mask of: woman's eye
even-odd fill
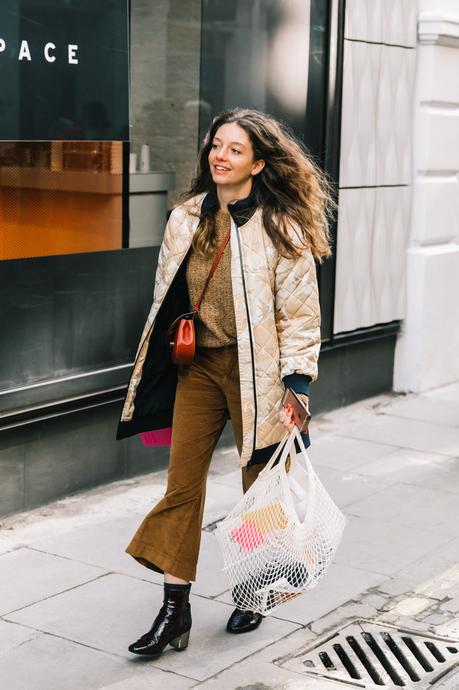
[[[232,152],[238,154],[242,153],[240,151],[236,149],[232,149]]]

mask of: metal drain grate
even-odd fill
[[[432,687],[459,665],[459,641],[451,640],[447,638],[420,634],[413,631],[397,628],[388,624],[360,620],[349,624],[323,639],[307,652],[289,659],[281,665],[311,675],[335,680],[352,687],[369,688],[404,688],[411,690],[423,690]]]

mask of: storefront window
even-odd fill
[[[213,116],[222,110],[237,106],[258,108],[280,118],[292,128],[300,139],[308,143],[308,133],[315,142],[318,131],[307,126],[307,107],[322,116],[322,99],[324,92],[323,68],[324,62],[323,43],[328,2],[304,0],[192,0],[131,0],[131,152],[136,154],[136,173],[131,174],[131,190],[141,177],[140,162],[142,144],[149,144],[151,174],[156,175],[166,172],[175,174],[173,189],[163,190],[169,209],[179,201],[180,195],[188,187],[195,168],[197,151]],[[160,244],[163,220],[151,207],[149,219],[143,214],[142,227],[150,227],[150,243]],[[130,246],[136,246],[136,230],[140,215],[137,209],[140,198],[130,194],[131,213]],[[317,14],[316,4],[322,7],[320,21],[311,28]],[[141,213],[147,214],[147,201],[143,196]],[[143,228],[139,234],[144,239],[146,235]]]
[[[237,106],[257,108],[276,116],[290,125],[300,139],[305,138],[305,113],[308,87],[309,55],[310,0],[254,0],[250,2],[243,0],[204,0],[203,9],[201,92],[201,121],[200,133],[202,137],[213,115],[218,111]]]
[[[122,248],[122,142],[76,141],[56,141],[52,142],[0,142],[0,259],[12,259],[116,249]]]
[[[131,0],[131,152],[137,154],[137,175],[141,176],[140,167],[140,153],[142,144],[150,144],[150,171],[155,174],[170,172],[175,174],[174,189],[156,189],[155,195],[161,192],[169,195],[167,201],[169,208],[176,203],[180,194],[188,187],[196,162],[196,156],[199,145],[199,110],[201,43],[201,0]],[[150,227],[160,223],[160,218],[151,217]],[[135,231],[131,213],[131,234]],[[159,238],[153,243],[160,244]]]

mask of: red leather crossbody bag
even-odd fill
[[[229,230],[215,257],[210,271],[203,289],[199,297],[194,306],[193,311],[178,316],[172,323],[167,332],[167,337],[170,343],[171,349],[171,358],[173,363],[177,365],[190,366],[194,360],[196,343],[195,342],[195,331],[194,320],[197,314],[207,286],[219,263],[225,248],[230,238],[230,230]]]

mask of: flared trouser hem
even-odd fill
[[[178,558],[160,551],[151,545],[134,538],[124,551],[130,555],[142,565],[158,573],[169,573],[178,578],[189,581],[195,581],[196,577],[196,564],[193,562],[186,562],[183,556],[183,554]]]
[[[237,447],[240,455],[242,444],[242,419],[237,345],[223,348],[197,348],[195,359],[190,367],[179,367],[172,428],[172,436],[166,493],[143,520],[125,551],[146,567],[160,573],[165,572],[185,580],[195,580],[200,545],[207,476],[212,455],[227,421],[231,417]],[[242,469],[242,482],[244,492],[252,484],[264,464]]]

